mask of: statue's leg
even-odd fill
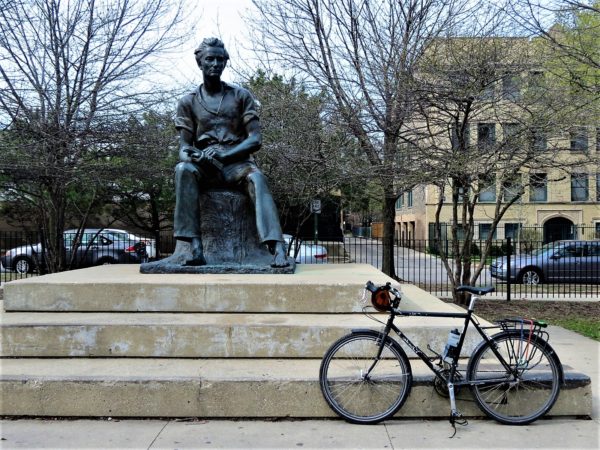
[[[282,231],[276,206],[274,202],[264,175],[256,169],[250,172],[246,177],[247,190],[255,206],[256,223],[259,239],[263,243],[267,245],[274,257],[272,264],[273,267],[284,267],[289,265],[285,249]]]
[[[176,202],[174,218],[174,238],[187,241],[191,243],[192,258],[186,261],[186,265],[198,266],[207,264],[203,254],[200,224],[200,211],[199,204],[200,184],[202,176],[198,168],[192,162],[180,162],[175,169],[175,180]]]

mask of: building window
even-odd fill
[[[449,226],[445,223],[441,223],[439,227],[440,235],[440,240],[443,240],[441,241],[447,240],[448,236],[447,237]],[[434,239],[435,241],[436,233],[436,226],[435,222],[430,222],[429,225],[429,239],[433,241]]]
[[[521,230],[522,230],[522,224],[520,223],[506,223],[505,226],[505,238],[508,238],[517,239]]]
[[[463,224],[457,224],[456,233],[456,238],[459,240],[464,240],[466,235],[465,231],[462,225]]]
[[[519,129],[519,125],[515,123],[503,123],[502,126],[504,143],[506,147],[510,149],[514,149],[518,143],[519,134],[520,130]]]
[[[502,126],[505,141],[506,140],[513,140],[518,136],[519,132],[519,124],[515,123],[503,123]]]
[[[452,127],[451,134],[451,144],[453,150],[461,149],[465,149],[469,147],[470,143],[470,129],[467,123],[463,129],[455,127]],[[462,137],[462,143],[460,142]]]
[[[485,240],[489,237],[492,226],[492,224],[479,224],[479,239],[481,240]],[[494,232],[492,236],[492,239],[496,239],[496,230],[494,230]]]
[[[478,145],[480,149],[485,150],[490,147],[495,143],[495,125],[492,123],[478,123]]]
[[[586,152],[588,148],[588,135],[587,131],[585,127],[575,127],[569,132],[570,140],[570,151],[577,151]]]
[[[496,181],[495,176],[487,174],[489,175],[480,175],[479,179],[480,185],[480,189],[479,198],[480,202],[496,202]]]
[[[457,202],[460,203],[464,202],[465,200],[465,195],[468,195],[469,189],[468,187],[459,186],[458,188],[457,197]]]
[[[493,100],[495,96],[495,86],[494,82],[490,82],[484,86],[483,87],[479,96],[481,100]]]
[[[396,209],[402,209],[404,205],[403,206],[404,200],[404,196],[405,195],[401,194],[396,201],[396,206],[395,204]]]
[[[547,138],[546,133],[542,130],[533,128],[531,131],[530,140],[531,138],[531,144],[534,151],[543,151],[547,150]]]
[[[516,101],[520,99],[520,79],[519,75],[513,74],[505,74],[502,79],[502,94],[504,99]]]
[[[509,179],[504,181],[502,185],[503,199],[505,202],[509,202],[520,196],[522,193],[522,187],[519,178]]]
[[[595,225],[595,237],[596,239],[600,239],[600,222],[596,222]]]
[[[535,173],[530,175],[530,202],[547,202],[547,173]]]
[[[407,207],[412,207],[413,205],[413,191],[411,190],[406,193],[407,194],[407,198],[406,203],[407,203]]]
[[[596,176],[596,201],[600,202],[600,173],[597,173]]]
[[[571,201],[587,201],[589,195],[588,176],[584,173],[572,173],[571,176]]]

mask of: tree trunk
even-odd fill
[[[398,281],[395,270],[395,263],[394,258],[395,254],[394,249],[395,212],[396,197],[392,186],[384,186],[384,193],[383,218],[383,252],[382,271],[387,275]]]
[[[60,272],[66,268],[65,260],[64,237],[66,205],[66,196],[64,188],[60,186],[55,186],[50,189],[50,209],[48,212],[48,231],[45,236],[46,240],[46,248],[47,268],[50,273]]]

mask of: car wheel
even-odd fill
[[[32,273],[33,271],[33,265],[30,259],[26,257],[17,257],[13,262],[13,267],[16,272],[21,274]]]
[[[537,285],[542,283],[542,276],[539,270],[533,268],[529,268],[522,271],[519,278],[519,282],[526,285]]]

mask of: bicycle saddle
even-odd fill
[[[484,295],[494,291],[496,289],[495,288],[491,286],[485,287],[469,286],[461,285],[463,286],[458,286],[456,289],[457,292],[468,292],[472,294],[479,295]]]

